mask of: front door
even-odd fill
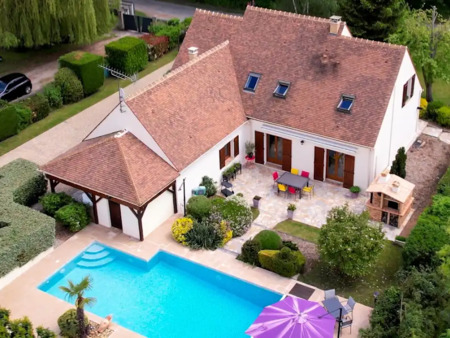
[[[120,205],[110,200],[109,201],[109,208],[110,212],[111,226],[119,229],[122,230],[122,223],[121,216]]]
[[[267,134],[267,161],[273,163],[281,165],[283,164],[283,138],[280,137]]]
[[[326,177],[333,180],[341,182],[345,181],[344,180],[344,174],[345,158],[345,154],[341,153],[331,150],[327,150],[327,164]]]

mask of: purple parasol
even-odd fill
[[[286,337],[307,338],[322,338],[333,337],[336,319],[331,315],[318,303],[295,297],[287,296],[286,298],[272,305],[265,307],[253,324],[249,327],[245,333],[253,337],[264,338],[282,338]]]

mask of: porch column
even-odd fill
[[[174,213],[176,214],[178,211],[177,203],[176,188],[176,181],[174,181],[172,186],[172,190],[168,190],[171,192],[172,192],[173,196],[173,205]]]
[[[140,241],[144,241],[143,229],[142,218],[145,212],[146,208],[148,204],[147,204],[142,207],[136,210],[130,207],[129,208],[135,216],[137,218],[138,222],[139,233]]]
[[[99,196],[97,199],[94,194],[88,193],[86,193],[86,194],[91,201],[93,205],[94,222],[98,224],[99,223],[98,218],[97,203],[103,198]]]
[[[55,193],[55,188],[59,183],[60,182],[54,179],[50,178],[49,177],[50,189],[52,193]]]

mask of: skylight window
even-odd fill
[[[254,73],[250,73],[246,82],[245,87],[244,85],[244,90],[248,91],[255,92],[257,85],[261,76],[260,74]]]
[[[354,102],[355,98],[355,96],[351,95],[342,95],[341,99],[337,107],[337,110],[341,112],[345,112],[348,113],[350,112]]]
[[[284,98],[285,98],[289,89],[291,83],[283,81],[279,81],[277,86],[273,94],[275,97]]]

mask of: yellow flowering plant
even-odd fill
[[[193,227],[193,222],[190,218],[184,217],[176,220],[173,224],[171,229],[174,240],[183,245],[187,245],[185,236],[187,232],[189,232]]]

